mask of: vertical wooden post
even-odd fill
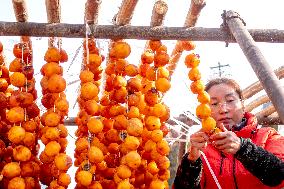
[[[263,87],[271,101],[279,115],[282,122],[284,122],[284,90],[279,80],[273,70],[269,65],[265,58],[262,54],[258,47],[257,47],[255,42],[248,31],[245,27],[243,22],[237,13],[233,11],[227,11],[225,17],[228,27],[238,43],[245,55],[252,67],[255,73],[263,86]]]

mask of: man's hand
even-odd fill
[[[205,132],[199,131],[190,136],[190,147],[188,153],[188,159],[191,161],[196,161],[200,156],[200,150],[202,150],[207,146],[207,142],[209,138],[207,134]]]
[[[232,154],[236,154],[240,148],[241,144],[241,140],[234,132],[230,131],[229,131],[222,125],[221,124],[220,128],[223,132],[218,133],[210,136],[210,140],[212,141],[212,145],[217,149],[223,152],[223,153]]]

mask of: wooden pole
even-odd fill
[[[279,115],[280,119],[284,122],[284,91],[279,80],[275,74],[273,70],[269,65],[265,58],[261,53],[255,42],[250,34],[244,26],[244,24],[237,13],[232,11],[228,11],[225,16],[226,16],[226,20],[228,27],[246,56],[255,73],[263,86],[263,87]]]
[[[13,3],[14,13],[17,21],[20,22],[27,22],[28,20],[28,14],[26,6],[26,1],[24,0],[13,0],[12,3]]]
[[[120,8],[118,13],[117,14],[115,18],[115,24],[118,25],[124,25],[129,24],[132,18],[133,13],[135,8],[138,1],[139,0],[123,0],[123,1]]]
[[[152,12],[151,21],[150,26],[154,27],[158,26],[162,26],[163,24],[164,19],[166,14],[168,10],[168,6],[166,2],[163,0],[159,0],[155,2]]]
[[[60,23],[61,21],[61,11],[60,0],[45,0],[46,7],[47,19],[48,23]],[[48,43],[49,47],[58,46],[56,45],[60,46],[61,40],[62,39],[57,39],[59,41],[56,41],[56,37],[55,39],[56,36],[50,36],[49,40],[48,38]],[[59,44],[55,44],[56,42]]]
[[[101,4],[101,0],[87,0],[85,4],[85,23],[90,24],[97,24],[98,22],[99,9]]]
[[[247,99],[254,95],[263,89],[263,88],[260,82],[258,81],[254,83],[249,86],[242,91],[244,99]],[[284,76],[284,66],[282,66],[280,67],[274,71],[274,72],[279,79],[282,79]]]
[[[201,11],[206,4],[206,1],[204,0],[191,0],[190,8],[189,9],[184,25],[184,27],[194,27],[196,24]],[[171,55],[171,59],[168,66],[168,69],[170,73],[170,79],[174,72],[181,56],[182,56],[183,51],[180,51],[179,45],[180,41],[177,41],[177,42],[173,50]],[[190,40],[192,39],[187,39]]]
[[[249,104],[245,106],[245,111],[250,112],[257,107],[261,105],[270,101],[270,100],[267,95],[262,95],[264,96],[259,97],[253,101],[249,103]]]
[[[223,41],[236,42],[233,38],[227,35],[227,32],[219,28],[210,28],[194,27],[190,28],[182,27],[162,27],[138,26],[125,26],[103,25],[90,25],[91,33],[95,38],[108,39],[139,39],[146,40],[151,39],[174,40],[182,40],[205,41]],[[16,22],[0,22],[0,36],[17,36],[26,35],[36,37],[55,37],[78,38],[84,38],[86,29],[85,24],[48,23],[36,23],[30,22],[26,23]],[[260,42],[280,43],[284,43],[284,30],[270,29],[252,29],[248,30],[253,37],[255,41]]]

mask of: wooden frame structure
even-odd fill
[[[241,45],[242,39],[249,38],[251,43],[255,42],[284,43],[284,30],[269,29],[253,29],[247,30],[243,28],[243,23],[238,14],[230,11],[224,16],[228,28],[202,28],[194,27],[203,8],[206,4],[205,0],[192,0],[183,27],[163,27],[163,21],[168,9],[166,0],[157,0],[153,8],[150,26],[130,26],[131,20],[138,0],[123,0],[120,9],[113,19],[113,25],[97,25],[101,1],[95,0],[86,0],[85,7],[85,24],[89,25],[91,35],[97,38],[124,39],[149,39],[180,40],[207,41],[214,41],[237,42]],[[61,11],[60,0],[45,0],[47,16],[47,23],[34,23],[28,22],[28,14],[25,0],[12,0],[15,14],[17,22],[0,22],[0,36],[32,36],[49,37],[49,44],[52,45],[53,37],[82,38],[86,37],[86,28],[84,24],[71,24],[61,23]],[[260,62],[264,63],[265,72],[255,71],[261,82],[250,86],[244,90],[245,99],[247,99],[261,90],[263,85],[265,90],[271,90],[267,92],[269,97],[263,97],[248,104],[246,109],[251,110],[271,100],[274,106],[260,112],[256,114],[260,120],[270,124],[284,122],[283,90],[279,86],[277,75],[280,80],[283,76],[283,68],[279,70],[280,74],[273,75],[273,72],[265,61],[261,54],[257,49],[257,57],[262,57],[257,60],[251,60],[247,54],[250,64],[256,69],[260,69],[254,66]],[[176,45],[171,54],[171,61],[169,65],[170,74],[173,74],[182,52],[178,52],[177,46],[179,42],[178,40]],[[279,117],[268,117],[276,111],[280,113]],[[245,54],[249,49],[243,49]],[[26,40],[30,41],[29,37],[25,37]],[[275,99],[277,95],[277,102],[273,102]],[[72,119],[66,122],[72,123]],[[240,30],[243,35],[239,36]],[[235,32],[238,26],[238,32]],[[271,82],[274,83],[271,88]],[[266,79],[262,79],[264,75]],[[272,94],[276,94],[273,98]],[[269,87],[266,86],[270,83]]]

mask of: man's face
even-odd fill
[[[219,84],[211,87],[208,91],[209,94],[211,98],[210,103],[211,110],[212,112],[211,116],[216,120],[218,127],[222,122],[228,130],[231,130],[232,126],[237,124],[241,122],[244,113],[243,109],[243,105],[238,95],[233,87],[229,85],[225,84]]]

